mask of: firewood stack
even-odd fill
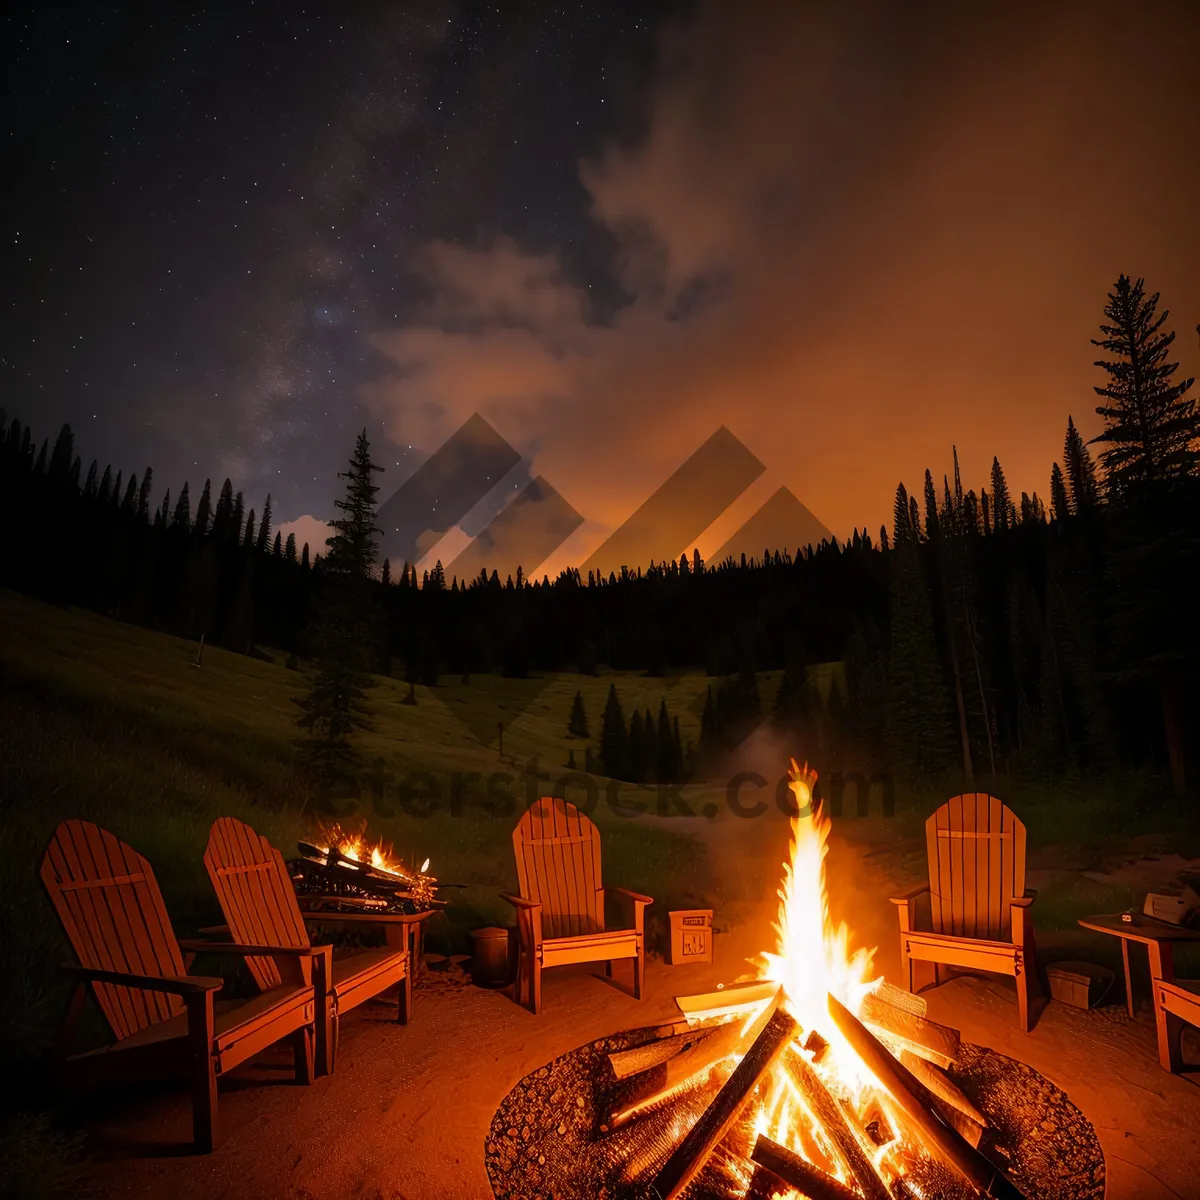
[[[913,1194],[903,1174],[883,1168],[879,1148],[901,1135],[906,1163],[932,1162],[937,1172],[955,1176],[962,1195],[1007,1200],[1022,1200],[1020,1192],[979,1148],[987,1132],[987,1120],[946,1074],[959,1052],[958,1033],[929,1021],[903,997],[900,1004],[889,1003],[886,990],[870,995],[860,1018],[829,996],[830,1029],[837,1029],[879,1083],[881,1100],[863,1115],[832,1092],[817,1068],[827,1044],[813,1033],[805,1041],[779,990],[768,1002],[741,1003],[732,995],[721,1020],[722,993],[681,999],[681,1009],[703,1009],[706,1027],[666,1027],[658,1040],[609,1055],[615,1099],[600,1130],[609,1154],[628,1150],[626,1180],[646,1181],[646,1200],[694,1199],[700,1195],[692,1185],[711,1158],[727,1168],[733,1195],[757,1200],[798,1195],[815,1200],[904,1200]],[[755,1127],[756,1095],[761,1101],[772,1071],[785,1071],[791,1094],[802,1099],[789,1126],[804,1153],[778,1144]]]
[[[301,896],[320,899],[330,911],[400,914],[424,912],[441,903],[436,898],[436,880],[426,874],[410,874],[377,866],[350,857],[334,846],[323,847],[302,841],[298,845],[299,857],[288,864],[297,892]]]

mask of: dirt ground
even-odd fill
[[[701,831],[726,870],[763,878],[764,903],[717,937],[713,965],[673,968],[654,960],[648,965],[646,995],[640,1003],[628,995],[628,967],[611,982],[587,966],[545,973],[543,1014],[535,1018],[501,993],[453,985],[432,971],[421,980],[410,1026],[394,1025],[391,1004],[371,1003],[345,1020],[337,1073],[306,1088],[292,1085],[286,1059],[250,1065],[221,1083],[220,1112],[226,1140],[212,1156],[195,1156],[180,1149],[191,1129],[187,1097],[174,1091],[110,1102],[88,1125],[93,1181],[101,1196],[220,1200],[416,1200],[437,1197],[487,1200],[492,1194],[484,1168],[484,1140],[494,1111],[521,1077],[574,1047],[614,1032],[675,1019],[674,995],[706,990],[748,974],[747,956],[770,945],[777,867],[787,845],[784,821],[717,822]],[[1109,1200],[1196,1200],[1200,1195],[1200,1073],[1174,1078],[1159,1068],[1148,997],[1133,1020],[1126,1015],[1119,989],[1103,1009],[1086,1012],[1051,1003],[1029,1036],[1017,1028],[1015,993],[1009,980],[960,977],[926,993],[931,1018],[961,1029],[964,1039],[1025,1061],[1065,1091],[1096,1128],[1105,1154]],[[891,833],[863,822],[832,842],[828,865],[832,915],[850,923],[856,944],[876,945],[878,971],[898,984],[898,939],[888,895],[894,883],[872,864]]]

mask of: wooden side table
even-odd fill
[[[1200,931],[1180,927],[1142,915],[1136,915],[1133,922],[1124,922],[1119,914],[1105,914],[1078,919],[1081,927],[1120,938],[1121,944],[1128,1014],[1134,1016],[1134,1002],[1131,979],[1129,946],[1132,941],[1144,944],[1147,949],[1158,1038],[1160,1061],[1169,1071],[1171,1058],[1169,1042],[1168,1014],[1154,994],[1157,981],[1174,982],[1174,944],[1181,942],[1200,942]]]
[[[393,949],[409,949],[410,963],[415,976],[421,961],[423,934],[423,923],[435,910],[412,914],[392,914],[372,912],[352,913],[322,910],[319,904],[320,897],[299,897],[302,915],[306,923],[344,927],[374,927],[383,929],[387,945]],[[318,903],[305,903],[315,899]]]

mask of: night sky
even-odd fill
[[[1200,4],[650,4],[622,4],[95,5],[8,5],[2,29],[8,96],[1,404],[45,437],[69,420],[85,462],[155,473],[156,492],[231,478],[255,508],[269,490],[279,520],[327,515],[356,430],[369,428],[387,496],[473,412],[481,412],[527,459],[506,488],[540,471],[587,520],[560,556],[576,563],[722,423],[768,468],[706,540],[713,546],[784,483],[840,535],[887,519],[896,482],[947,469],[956,442],[968,485],[978,486],[998,453],[1014,488],[1045,492],[1068,413],[1094,434],[1093,337],[1106,293],[1121,270],[1162,291],[1188,374],[1200,374]]]

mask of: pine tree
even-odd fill
[[[297,557],[296,541],[294,532],[290,532],[285,545],[285,559],[290,563],[296,563]]]
[[[137,495],[137,478],[135,473],[131,473],[121,507],[123,511],[131,515],[136,513]]]
[[[1167,310],[1156,316],[1159,294],[1146,298],[1142,278],[1134,282],[1122,273],[1104,311],[1108,323],[1100,325],[1102,337],[1091,342],[1112,356],[1094,363],[1110,376],[1107,384],[1094,389],[1105,402],[1095,409],[1105,422],[1105,430],[1094,440],[1105,447],[1101,454],[1106,486],[1116,496],[1139,484],[1152,485],[1190,475],[1197,469],[1200,415],[1186,395],[1194,383],[1193,377],[1172,382],[1179,365],[1166,360],[1176,334],[1160,332],[1169,314]]]
[[[307,570],[310,566],[309,546],[307,542],[304,543],[302,551],[301,564],[302,569]]]
[[[114,482],[110,498],[111,505],[115,508],[119,508],[121,504],[122,489],[121,485],[123,476],[122,470],[118,469]]]
[[[902,482],[897,486],[893,516],[894,531],[893,542],[896,547],[912,544],[915,540],[913,534],[908,496],[905,486]]]
[[[144,519],[148,518],[150,496],[152,487],[153,469],[147,466],[142,479],[137,502],[137,515]]]
[[[198,502],[195,522],[193,526],[193,531],[197,537],[206,536],[210,530],[212,505],[211,504],[211,481],[206,479],[199,502]]]
[[[255,510],[251,509],[246,522],[243,543],[243,549],[247,552],[253,551],[255,544]]]
[[[112,481],[111,466],[106,466],[99,487],[97,498],[100,503],[104,503],[108,502],[111,496],[112,488]]]
[[[606,776],[613,779],[627,778],[629,738],[622,707],[614,685],[611,683],[602,719],[599,749],[601,769]]]
[[[166,529],[169,523],[171,514],[170,505],[170,491],[168,487],[165,492],[163,501],[156,512],[155,521],[155,526],[160,529]]]
[[[262,518],[257,535],[256,549],[259,554],[265,554],[268,548],[271,529],[272,515],[271,498],[269,493],[264,503]]]
[[[233,523],[233,491],[231,481],[227,478],[223,485],[214,513],[211,532],[214,539],[219,542],[229,540]]]
[[[646,759],[643,717],[636,708],[630,719],[628,734],[628,769],[625,777],[637,784],[646,780],[649,765]]]
[[[1083,514],[1093,509],[1099,500],[1099,488],[1094,464],[1087,448],[1072,419],[1069,415],[1064,447],[1064,459],[1067,479],[1070,488],[1071,512]]]
[[[930,470],[927,467],[925,475],[924,493],[925,503],[925,535],[928,540],[932,541],[937,538],[939,531],[939,525],[936,493]]]
[[[95,498],[97,494],[98,486],[97,474],[98,470],[98,464],[97,460],[93,460],[88,473],[84,487],[84,496],[90,499]]]
[[[674,781],[678,777],[679,767],[676,761],[675,741],[671,722],[664,697],[660,702],[656,733],[656,752],[655,775],[658,782],[664,784]]]
[[[378,620],[370,587],[377,555],[376,497],[378,490],[372,475],[382,469],[372,462],[365,429],[358,437],[348,471],[339,474],[346,484],[345,496],[334,503],[341,515],[330,523],[333,531],[327,541],[328,553],[323,561],[315,638],[317,667],[308,696],[298,702],[304,710],[299,723],[311,731],[310,749],[323,782],[343,776],[356,759],[349,740],[352,733],[366,726],[365,693],[377,650]]]
[[[568,733],[574,736],[585,738],[590,737],[588,720],[581,692],[577,691],[573,700],[568,723]]]
[[[172,522],[172,528],[178,527],[186,533],[190,528],[190,511],[189,484],[185,481],[176,505]]]
[[[277,559],[282,557],[283,553],[283,548],[281,531],[276,531],[272,549],[272,555]]]
[[[242,540],[244,521],[244,497],[242,491],[237,491],[235,498],[228,532],[229,540],[236,543]]]
[[[49,473],[52,478],[59,479],[66,479],[69,475],[74,455],[74,439],[70,424],[64,424],[61,429],[56,441],[49,463]]]
[[[918,541],[922,540],[922,531],[917,501],[915,496],[910,496],[909,502],[910,506],[910,525],[913,535],[914,541]]]
[[[390,587],[392,583],[390,565],[390,559],[385,558],[381,570],[381,583],[385,588]]]
[[[1059,465],[1056,461],[1052,466],[1050,481],[1051,511],[1053,518],[1058,522],[1064,521],[1070,513],[1070,509],[1064,477]]]
[[[993,530],[998,533],[1004,532],[1011,527],[1013,516],[1013,508],[1005,476],[997,457],[994,457],[991,472],[991,513]]]

